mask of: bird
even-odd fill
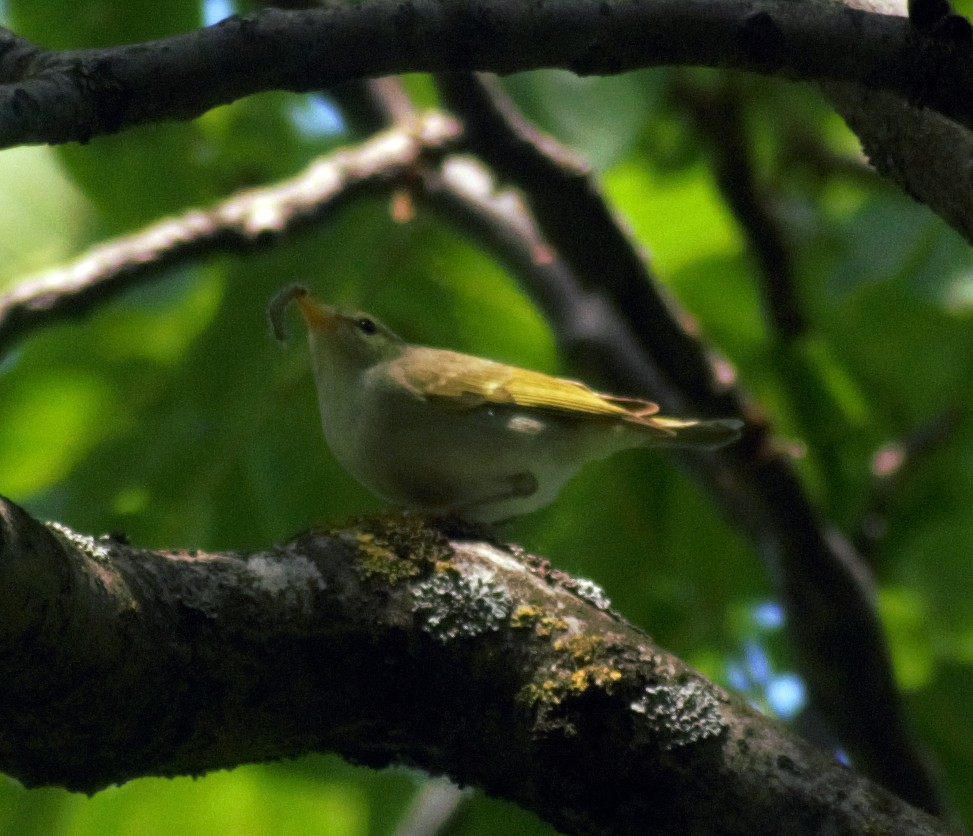
[[[287,340],[283,322],[286,307],[295,299],[306,324],[323,434],[336,460],[362,485],[378,497],[403,509],[488,525],[524,515],[552,503],[564,484],[585,464],[633,447],[684,447],[714,449],[738,439],[743,423],[735,418],[696,420],[662,416],[653,401],[598,393],[583,383],[455,351],[409,344],[370,314],[335,307],[316,301],[302,285],[284,287],[272,300],[267,310],[273,332],[280,342]]]

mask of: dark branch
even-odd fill
[[[943,808],[937,784],[911,737],[898,696],[885,637],[876,612],[871,578],[866,565],[842,536],[817,516],[787,460],[773,445],[764,426],[751,422],[742,442],[708,456],[685,456],[685,463],[706,485],[717,503],[749,533],[763,557],[779,598],[786,608],[793,647],[812,699],[865,770],[906,798],[936,812]],[[523,191],[546,243],[564,261],[559,272],[532,271],[532,281],[543,281],[546,275],[558,283],[549,295],[560,300],[546,311],[558,333],[575,325],[558,319],[574,298],[583,309],[585,296],[601,293],[600,326],[614,340],[620,335],[634,335],[642,350],[606,356],[590,352],[588,359],[605,360],[600,376],[616,388],[654,381],[661,387],[639,392],[661,402],[667,409],[705,415],[740,415],[743,399],[727,380],[720,381],[701,342],[686,330],[668,304],[656,295],[655,285],[637,250],[619,227],[592,179],[556,151],[551,137],[538,138],[495,90],[489,89],[472,76],[453,74],[439,78],[441,92],[466,125],[464,139],[484,160]],[[562,281],[565,272],[578,278],[573,286]]]
[[[204,30],[146,44],[77,51],[46,51],[4,29],[0,34],[0,147],[24,143],[81,141],[143,122],[196,117],[210,108],[267,89],[316,90],[383,73],[415,70],[474,69],[508,72],[546,66],[566,67],[581,73],[611,74],[642,67],[681,63],[746,69],[794,78],[817,80],[858,135],[876,168],[935,211],[973,242],[973,190],[967,164],[973,143],[967,128],[973,126],[970,45],[954,32],[916,30],[905,17],[881,15],[831,2],[795,4],[786,0],[728,0],[720,3],[671,0],[642,4],[576,0],[534,5],[485,0],[479,3],[443,4],[428,0],[402,5],[374,1],[292,12],[270,9],[246,18],[233,18]]]
[[[705,89],[702,85],[695,85],[685,76],[675,76],[669,92],[678,107],[689,114],[709,152],[716,184],[741,229],[757,267],[758,286],[761,292],[767,321],[777,338],[786,342],[802,334],[807,326],[797,295],[793,260],[780,223],[760,187],[752,158],[750,137],[746,133],[739,96],[732,79],[716,90]]]
[[[449,539],[414,516],[365,521],[353,528],[308,533],[279,548],[248,555],[148,551],[38,523],[13,504],[0,499],[0,768],[31,786],[54,784],[86,792],[143,775],[194,774],[247,762],[328,750],[374,767],[403,762],[477,785],[536,811],[565,833],[642,834],[650,821],[654,832],[788,833],[942,833],[943,826],[840,765],[686,667],[612,612],[595,587],[551,570],[546,561],[487,542]]]
[[[339,151],[318,160],[294,178],[266,187],[244,191],[206,210],[195,210],[158,222],[130,236],[114,239],[90,250],[75,261],[18,283],[12,290],[0,296],[0,355],[26,333],[68,316],[78,316],[123,291],[185,261],[220,251],[241,251],[264,245],[315,221],[342,202],[371,189],[384,189],[398,180],[407,179],[422,158],[437,159],[459,138],[459,125],[441,114],[432,113],[401,124],[398,128],[376,136],[353,149]]]
[[[318,90],[352,79],[412,71],[487,70],[503,73],[542,67],[562,67],[581,74],[613,74],[644,67],[677,64],[738,68],[805,80],[854,81],[916,100],[967,126],[973,126],[973,65],[969,43],[958,41],[933,50],[905,18],[868,13],[829,2],[796,4],[787,0],[655,0],[649,4],[570,0],[541,4],[511,3],[498,0],[458,3],[416,0],[407,4],[368,0],[311,10],[268,9],[244,18],[234,17],[206,29],[144,44],[63,52],[43,50],[6,31],[0,43],[0,147],[26,143],[81,141],[143,122],[190,118],[246,95],[271,89]]]

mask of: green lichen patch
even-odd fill
[[[358,532],[354,537],[358,555],[358,567],[364,576],[382,578],[392,585],[419,575],[423,569],[421,563],[409,557],[399,557],[393,549],[370,533]]]

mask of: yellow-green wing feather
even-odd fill
[[[408,387],[430,399],[436,399],[457,409],[471,409],[486,404],[501,404],[531,408],[576,416],[611,417],[641,424],[659,409],[658,405],[650,401],[598,394],[582,383],[454,352],[414,347],[408,353],[394,361],[394,372]]]
[[[654,402],[597,393],[582,383],[454,352],[412,346],[409,351],[393,361],[389,371],[417,396],[438,401],[442,406],[460,410],[471,410],[490,404],[516,406],[579,418],[622,420],[647,433],[656,444],[713,448],[721,446],[738,438],[743,425],[738,419],[690,420],[656,415],[660,407]]]

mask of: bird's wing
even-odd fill
[[[574,416],[611,417],[640,424],[659,410],[659,406],[650,401],[599,394],[580,382],[551,376],[539,372],[518,368],[471,356],[442,350],[413,347],[409,352],[393,361],[393,375],[416,393],[457,409],[472,409],[489,404],[518,406]]]

